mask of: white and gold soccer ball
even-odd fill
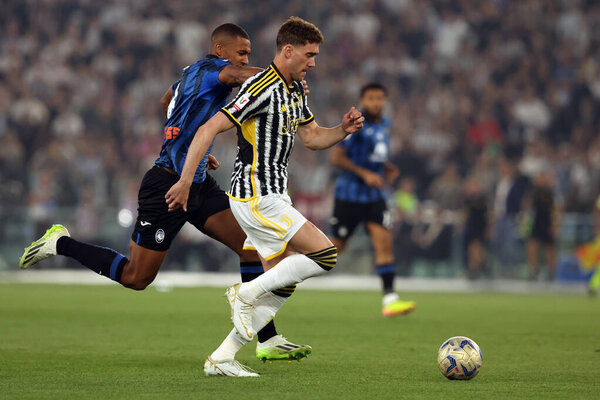
[[[478,374],[481,367],[483,359],[481,351],[478,345],[472,339],[462,336],[456,336],[448,339],[440,346],[437,356],[437,362],[441,373],[447,378],[451,380],[468,380],[473,378]]]

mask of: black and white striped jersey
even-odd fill
[[[308,107],[305,95],[301,84],[297,82],[288,84],[273,63],[272,63],[269,68],[247,80],[242,86],[238,94],[230,103],[220,110],[238,127],[238,152],[231,181],[230,197],[236,200],[247,201],[257,196],[272,194],[283,194],[287,193],[288,163],[293,147],[295,136],[298,126],[311,122],[314,118]]]

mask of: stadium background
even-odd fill
[[[210,31],[223,22],[235,22],[246,28],[253,42],[251,65],[266,66],[274,55],[274,40],[278,26],[291,14],[306,18],[321,28],[325,37],[315,69],[309,72],[310,106],[321,126],[337,124],[343,112],[357,101],[359,86],[373,79],[383,82],[390,91],[387,113],[393,124],[391,160],[401,169],[402,179],[389,191],[396,210],[397,249],[400,273],[412,276],[465,276],[461,243],[464,184],[470,177],[479,181],[497,222],[506,217],[515,221],[509,236],[514,237],[514,255],[496,251],[508,235],[492,229],[488,249],[488,264],[492,266],[492,276],[522,279],[527,275],[522,240],[518,238],[517,215],[506,215],[495,201],[503,155],[532,179],[541,171],[551,169],[555,176],[554,197],[562,212],[559,245],[561,256],[571,256],[574,246],[592,238],[592,211],[600,189],[600,4],[590,0],[460,0],[338,0],[323,2],[286,1],[110,1],[96,2],[83,0],[23,1],[11,0],[0,3],[0,270],[15,270],[21,249],[54,222],[64,223],[76,238],[126,251],[137,204],[137,190],[141,177],[159,154],[163,119],[158,101],[168,86],[178,78],[181,68],[206,55]],[[297,208],[325,230],[332,203],[332,183],[336,173],[328,162],[328,152],[309,152],[300,145],[295,148],[289,186]],[[234,254],[192,231],[184,231],[176,241],[163,269],[236,271],[238,267]],[[336,272],[373,273],[368,239],[361,233],[341,260]],[[213,175],[227,189],[235,148],[235,134],[223,134],[213,152],[223,166]],[[57,258],[39,268],[76,268],[67,259]],[[578,272],[565,269],[559,278],[574,278]],[[401,226],[409,227],[411,234],[406,235]]]

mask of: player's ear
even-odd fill
[[[214,49],[215,47],[215,55],[220,58],[223,58],[223,47],[221,43],[216,43]]]
[[[294,49],[293,45],[290,44],[286,44],[282,50],[284,54],[286,59],[287,59],[291,58],[293,53]]]

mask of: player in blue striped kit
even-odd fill
[[[362,110],[365,120],[363,128],[358,132],[349,136],[332,150],[331,163],[342,170],[335,184],[335,203],[331,224],[333,236],[331,240],[339,252],[343,251],[348,240],[357,226],[363,223],[371,238],[375,252],[376,273],[381,277],[384,292],[382,314],[389,317],[409,313],[415,309],[415,303],[411,301],[401,301],[394,289],[395,270],[392,235],[389,229],[391,221],[386,202],[386,195],[383,189],[386,180],[392,182],[398,175],[398,169],[388,161],[390,120],[382,114],[386,101],[386,88],[379,83],[373,82],[362,87],[360,97]]]

